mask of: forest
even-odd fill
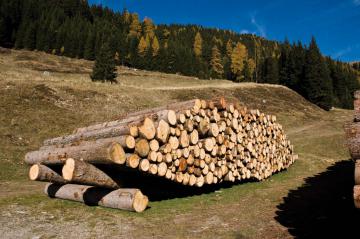
[[[336,107],[345,108],[353,108],[353,92],[360,87],[357,77],[358,64],[352,65],[332,59],[322,54],[313,37],[307,46],[300,42],[291,43],[286,39],[282,42],[273,41],[251,34],[240,34],[233,31],[202,27],[197,25],[170,25],[156,24],[149,18],[140,19],[138,13],[131,13],[125,9],[121,12],[115,12],[108,8],[97,5],[89,5],[86,0],[0,0],[0,46],[10,48],[42,51],[56,55],[93,60],[112,58],[115,64],[147,70],[180,74],[210,80],[216,78],[223,78],[237,82],[252,82],[284,85],[294,90],[313,103],[326,110]],[[109,79],[117,75],[110,74]]]

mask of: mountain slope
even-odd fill
[[[340,168],[340,172],[349,171],[350,166],[346,161],[349,157],[343,141],[343,123],[351,118],[352,111],[336,109],[327,112],[310,103],[294,91],[282,86],[258,84],[238,84],[224,80],[205,81],[190,77],[124,68],[119,68],[118,85],[94,83],[89,78],[92,62],[55,56],[37,52],[19,51],[12,50],[0,53],[0,166],[0,222],[2,226],[0,232],[5,238],[36,236],[50,237],[60,235],[67,237],[76,233],[84,238],[97,237],[133,237],[140,238],[152,236],[161,237],[226,237],[282,238],[294,236],[294,231],[289,231],[283,219],[275,216],[289,216],[277,207],[286,208],[288,200],[282,198],[291,197],[291,192],[302,193],[296,189],[302,187],[305,178],[311,177],[317,179],[317,174],[326,172],[328,166],[335,165]],[[169,198],[159,192],[157,200],[150,203],[150,208],[139,216],[125,212],[83,206],[77,203],[52,200],[42,195],[42,183],[29,182],[26,175],[28,167],[23,164],[23,157],[27,151],[38,148],[44,139],[70,133],[74,128],[101,121],[112,119],[121,114],[135,110],[198,97],[207,99],[216,96],[224,96],[230,100],[237,99],[250,108],[257,108],[263,112],[277,115],[300,158],[289,170],[278,174],[262,183],[246,183],[209,190],[200,195],[190,194],[181,191]],[[351,204],[344,192],[332,191],[311,191],[311,184],[306,192],[311,195],[308,204],[324,211],[330,211],[332,205],[320,198],[325,192],[327,197],[344,197],[343,203],[347,206]],[[340,230],[350,230],[354,219],[346,216],[350,206],[338,214],[329,214],[326,220],[335,220],[340,217],[344,222]],[[326,230],[326,224],[317,220],[321,215],[310,217],[304,216],[303,224],[291,224],[291,227],[303,228],[316,222],[319,230]],[[339,177],[333,172],[332,178],[340,189],[346,187],[348,174]],[[43,225],[55,226],[50,230],[46,230]]]

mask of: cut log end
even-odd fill
[[[145,119],[142,126],[139,127],[139,135],[146,139],[150,140],[154,138],[156,133],[155,125],[153,120],[149,118],[145,118]]]
[[[142,194],[140,190],[139,190],[135,193],[134,198],[133,205],[132,205],[134,210],[137,212],[143,212],[146,208],[148,204],[148,197]]]
[[[36,164],[32,166],[29,171],[29,176],[30,180],[33,180],[34,181],[38,179],[40,170],[40,166],[37,164]]]
[[[177,122],[177,117],[175,111],[171,110],[169,110],[168,113],[167,118],[170,125],[175,126]]]
[[[142,139],[138,140],[135,146],[135,152],[137,152],[140,157],[146,157],[148,154],[150,150],[150,147],[148,141],[145,139]]]
[[[127,136],[125,139],[125,143],[127,148],[130,149],[134,149],[135,147],[135,142],[136,144],[134,137],[132,136]]]
[[[120,144],[117,143],[113,143],[110,148],[110,157],[113,162],[117,164],[124,164],[126,161],[126,154],[123,148]]]

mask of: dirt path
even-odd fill
[[[229,83],[211,84],[207,84],[207,82],[204,82],[204,85],[196,84],[197,85],[185,86],[161,86],[163,87],[155,86],[154,87],[148,86],[144,87],[142,86],[138,86],[126,84],[122,84],[122,86],[129,87],[137,89],[146,90],[183,90],[204,89],[209,89],[213,88],[220,89],[243,88],[255,88],[259,86],[259,84],[253,83]],[[263,84],[264,85],[268,87],[279,88],[284,87],[279,85]]]

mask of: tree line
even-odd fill
[[[336,61],[322,55],[314,38],[308,46],[297,43],[271,41],[251,34],[239,34],[233,31],[208,28],[196,25],[155,25],[150,18],[140,19],[138,14],[126,11],[117,12],[105,7],[94,5],[90,5],[84,0],[0,0],[0,46],[12,48],[44,51],[53,54],[96,61],[94,71],[91,76],[92,80],[115,81],[116,73],[114,69],[115,65],[123,65],[148,70],[154,70],[169,73],[178,73],[203,79],[224,78],[237,82],[254,82],[286,85],[299,93],[312,102],[327,110],[333,106],[347,108],[352,108],[352,94],[359,86],[354,68],[346,63]]]

